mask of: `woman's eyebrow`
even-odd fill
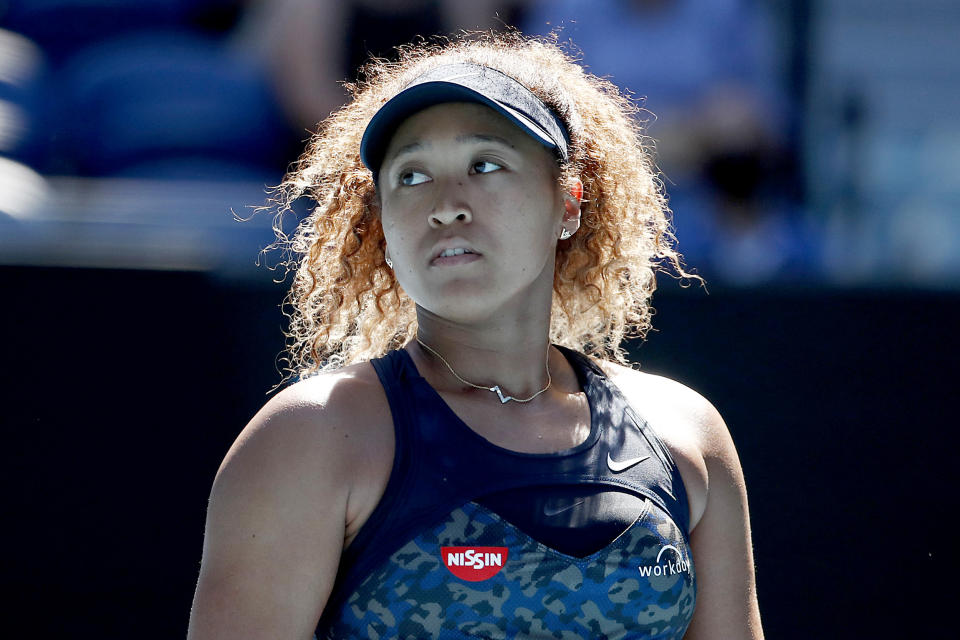
[[[464,134],[456,137],[455,142],[462,143],[493,142],[515,149],[515,145],[505,138],[489,134],[474,133],[470,134]],[[402,146],[392,153],[388,160],[394,161],[402,155],[425,149],[432,144],[419,141],[415,141]]]
[[[401,147],[395,151],[392,155],[393,158],[422,149],[425,145],[421,142],[412,142]]]

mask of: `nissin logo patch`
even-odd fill
[[[490,578],[498,573],[506,562],[508,555],[508,547],[471,547],[457,546],[455,547],[441,547],[441,553],[444,565],[457,577],[467,581],[482,581]]]

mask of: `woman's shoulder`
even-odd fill
[[[296,421],[304,420],[313,424],[319,429],[335,428],[337,424],[345,422],[366,424],[368,418],[375,418],[380,414],[377,399],[386,407],[386,399],[378,377],[370,362],[361,362],[334,370],[321,372],[305,377],[283,389],[260,410],[265,417]]]
[[[664,376],[644,372],[614,363],[604,362],[601,366],[637,412],[649,425],[668,448],[681,471],[691,508],[691,527],[695,526],[706,508],[710,481],[710,469],[717,463],[723,465],[740,464],[727,427],[719,412],[704,396],[682,383]]]
[[[275,437],[290,440],[292,445],[320,444],[327,448],[332,446],[338,449],[371,436],[379,435],[384,420],[390,420],[389,408],[377,375],[368,361],[309,376],[290,385],[278,393],[263,406],[246,427],[238,440],[254,437],[268,431]]]
[[[685,426],[693,435],[704,436],[719,429],[726,429],[720,414],[707,398],[681,382],[661,375],[645,372],[615,363],[604,361],[601,365],[610,380],[614,382],[636,409],[641,410],[645,418],[649,415],[668,416],[680,426]]]
[[[221,465],[215,484],[227,483],[254,484],[288,490],[306,502],[319,498],[315,492],[348,496],[347,517],[358,507],[357,500],[365,494],[364,487],[381,484],[384,469],[389,470],[393,454],[393,433],[390,409],[376,373],[370,363],[360,363],[309,377],[286,387],[263,406],[240,433]]]

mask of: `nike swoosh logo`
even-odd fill
[[[585,503],[585,500],[581,500],[575,503],[563,506],[557,509],[553,509],[545,505],[543,510],[544,514],[548,517],[552,517],[560,514],[581,504]]]
[[[651,457],[649,455],[637,458],[629,459],[621,461],[614,461],[608,451],[607,460],[608,467],[615,473],[619,473],[643,461]]]

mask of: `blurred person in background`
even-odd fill
[[[736,284],[753,284],[800,275],[812,267],[814,249],[791,196],[790,156],[786,133],[790,108],[778,82],[778,60],[781,55],[767,8],[752,0],[543,0],[530,3],[522,29],[530,34],[557,31],[560,37],[569,37],[583,52],[583,62],[590,70],[642,98],[650,134],[657,139],[657,161],[670,187],[671,205],[686,257],[709,279]]]
[[[468,2],[452,0],[250,0],[245,16],[233,36],[233,46],[247,53],[254,52],[264,63],[289,119],[300,130],[313,130],[317,123],[347,101],[348,93],[341,84],[344,79],[356,77],[358,69],[371,56],[392,57],[394,47],[413,41],[422,34],[452,33],[464,29],[488,29],[514,23],[515,14],[524,0],[472,0]]]
[[[393,48],[423,33],[447,33],[460,29],[496,27],[514,15],[519,2],[487,0],[466,3],[449,0],[356,0],[349,2],[326,0],[153,0],[141,3],[54,1],[37,4],[16,0],[0,16],[22,33],[34,39],[51,63],[52,73],[43,81],[37,107],[28,111],[39,139],[27,141],[39,149],[28,159],[40,172],[98,177],[247,179],[275,183],[282,173],[283,162],[301,148],[308,131],[346,101],[342,81],[355,76],[358,66],[370,55],[391,56]],[[0,108],[5,98],[4,78],[0,78]]]
[[[202,563],[188,638],[398,638],[761,638],[745,485],[736,449],[719,414],[703,397],[679,383],[627,367],[620,341],[648,329],[657,269],[686,276],[669,227],[666,204],[633,104],[608,82],[586,73],[555,45],[508,33],[407,48],[398,63],[371,63],[348,105],[326,120],[276,194],[281,217],[301,195],[317,204],[292,237],[279,234],[296,274],[291,292],[290,369],[300,379],[267,403],[239,436],[217,473],[209,504]]]

